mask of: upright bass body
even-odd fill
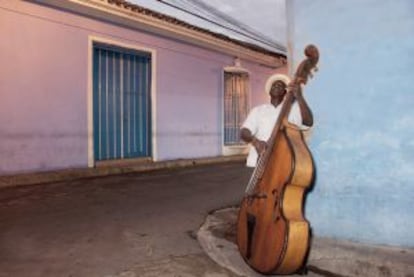
[[[271,157],[268,161],[262,176],[255,189],[256,194],[253,198],[245,197],[241,204],[239,215],[237,241],[241,255],[250,266],[260,272],[267,274],[289,274],[295,272],[302,266],[309,247],[309,224],[303,216],[303,201],[305,192],[312,182],[314,168],[311,155],[304,141],[302,133],[295,125],[285,124],[280,135],[273,145]]]
[[[305,193],[313,181],[314,171],[313,159],[304,140],[301,130],[287,120],[293,100],[292,91],[299,88],[307,82],[308,76],[312,76],[311,71],[315,70],[319,57],[318,49],[313,45],[308,45],[305,49],[306,58],[299,66],[293,81],[289,84],[289,88],[276,123],[270,138],[267,142],[268,146],[265,152],[260,155],[258,163],[247,187],[245,195],[241,203],[237,225],[237,243],[241,254],[245,261],[254,269],[265,274],[290,274],[296,272],[303,266],[310,245],[310,226],[303,214],[303,206]]]

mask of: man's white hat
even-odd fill
[[[271,88],[274,82],[279,81],[281,81],[285,83],[286,85],[287,86],[290,82],[291,81],[289,77],[287,75],[283,74],[274,74],[270,76],[266,82],[265,86],[265,90],[266,94],[269,94]]]

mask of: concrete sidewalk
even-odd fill
[[[405,277],[414,276],[414,250],[390,247],[384,247],[354,243],[347,241],[342,241],[323,238],[313,238],[307,265],[308,275],[327,276],[334,276],[338,277],[345,276],[392,276]],[[236,233],[237,208],[233,207],[219,210],[209,215],[197,234],[198,239],[203,248],[213,260],[222,266],[241,276],[245,276],[258,277],[263,275],[257,273],[247,266],[239,254],[235,241]]]
[[[4,188],[0,190],[0,277],[70,277],[123,277],[182,276],[219,277],[258,276],[252,271],[239,270],[237,260],[241,258],[234,250],[235,245],[232,241],[236,210],[224,207],[236,207],[241,200],[248,175],[242,162],[228,162],[146,172],[140,172],[136,169],[130,173],[96,178],[79,179],[75,178],[44,184]],[[345,244],[341,242],[316,238],[313,243],[309,264],[308,276],[414,276],[413,265],[414,255],[412,250],[371,247],[357,244]]]

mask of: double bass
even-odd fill
[[[293,80],[288,86],[287,93],[283,102],[280,114],[275,124],[271,136],[267,142],[268,148],[259,156],[256,168],[252,174],[241,203],[237,223],[237,243],[241,255],[248,265],[257,271],[264,274],[293,274],[302,268],[310,246],[310,226],[303,213],[303,206],[305,193],[310,187],[314,177],[314,166],[311,154],[305,142],[303,134],[298,127],[288,122],[288,115],[294,100],[293,89],[301,90],[303,85],[307,83],[308,77],[312,77],[312,72],[317,70],[316,66],[319,58],[319,52],[315,45],[308,45],[304,50],[306,58],[300,63]]]

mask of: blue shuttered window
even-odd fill
[[[240,138],[240,129],[241,125],[244,121],[247,115],[248,109],[248,73],[230,72],[225,72],[224,75],[224,145],[238,145],[243,144]]]
[[[150,54],[133,50],[125,49],[103,44],[94,44],[93,57],[93,113],[94,135],[94,152],[95,160],[104,160],[128,158],[147,157],[151,156],[151,106],[150,102],[151,58]]]

